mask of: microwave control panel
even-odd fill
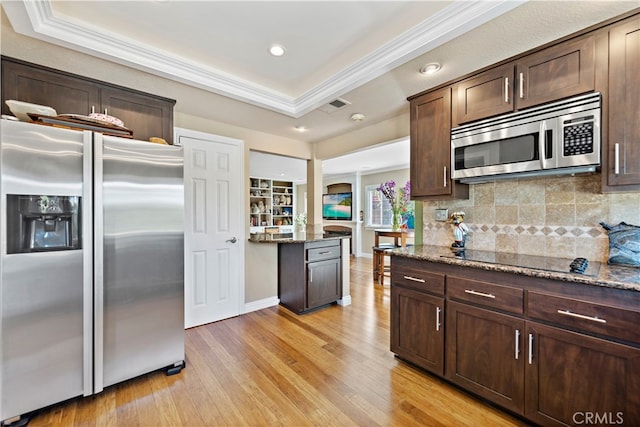
[[[594,152],[594,134],[595,130],[594,121],[594,116],[588,116],[577,119],[564,121],[563,126],[563,154],[565,157],[592,153]]]

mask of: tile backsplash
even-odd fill
[[[453,226],[448,222],[435,222],[435,208],[446,208],[451,212],[460,210],[466,213],[465,222],[471,231],[467,236],[466,247],[470,249],[493,250],[525,254],[553,256],[567,258],[584,257],[590,260],[607,262],[608,254],[608,237],[606,232],[599,224],[600,220],[612,225],[622,221],[640,226],[640,192],[605,194],[600,193],[601,178],[599,174],[501,181],[471,185],[469,200],[423,202],[424,244],[448,246],[453,242]]]

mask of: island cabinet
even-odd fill
[[[576,425],[585,423],[585,417],[601,420],[597,424],[640,425],[640,328],[640,292],[531,277],[519,274],[492,271],[391,256],[391,350],[399,357],[444,378],[454,384],[539,425]]]
[[[455,118],[454,122],[458,125],[472,121],[522,109],[595,90],[595,39],[593,35],[588,35],[581,38],[570,40],[522,57],[506,64],[495,67],[457,83],[454,87]]]
[[[337,301],[341,298],[342,290],[341,251],[341,239],[332,239],[301,243],[283,243],[278,245],[278,292],[280,304],[297,313],[303,313]]]
[[[103,113],[119,118],[133,133],[134,139],[147,140],[151,137],[160,137],[171,143],[173,139],[173,114],[174,100],[73,74],[27,62],[3,56],[1,61],[2,69],[2,114],[11,114],[4,101],[11,99],[49,106],[55,109],[58,114],[70,114],[87,115],[92,112]]]
[[[409,98],[410,102],[410,180],[412,184],[411,193],[411,199],[435,199],[468,198],[468,186],[451,180],[451,134],[451,87],[442,89],[424,94],[415,98]]]
[[[638,191],[640,187],[640,34],[640,16],[636,15],[611,28],[609,35],[609,116],[607,157],[607,168],[605,190],[612,190]]]

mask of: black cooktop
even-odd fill
[[[446,257],[495,264],[542,270],[555,272],[580,274],[590,276],[597,276],[600,269],[600,263],[596,261],[588,261],[583,258],[570,259],[532,255],[475,250],[468,249],[455,251],[452,249],[451,255],[441,255]]]

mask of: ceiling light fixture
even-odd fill
[[[306,126],[302,125],[297,125],[296,127],[295,125],[295,130],[302,133],[303,132],[305,132],[309,129]]]
[[[420,70],[419,70],[421,74],[432,74],[440,70],[441,68],[441,64],[435,62],[433,63],[429,63],[420,68]]]
[[[350,119],[355,122],[359,122],[364,120],[365,119],[365,115],[361,113],[355,113],[351,115]]]
[[[270,54],[277,57],[283,56],[285,53],[285,49],[283,46],[279,45],[272,45],[269,49]]]

